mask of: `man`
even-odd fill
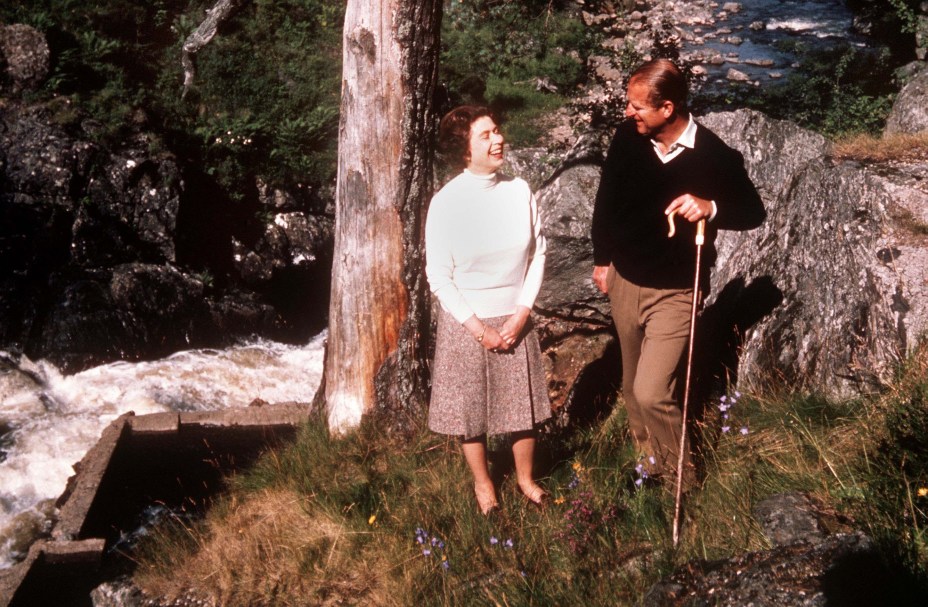
[[[695,223],[706,218],[706,238],[701,260],[700,291],[704,297],[709,291],[710,270],[716,258],[714,243],[718,229],[745,230],[759,226],[765,217],[762,201],[746,172],[741,154],[725,145],[713,132],[695,122],[686,107],[687,84],[680,70],[669,60],[659,59],[642,64],[631,76],[627,88],[626,120],[618,127],[605,161],[595,203],[592,227],[594,262],[593,281],[601,291],[608,294],[621,348],[624,392],[630,430],[649,476],[672,475],[677,468],[683,415],[678,402],[690,326],[696,253]],[[684,455],[684,485],[694,480],[688,447]],[[668,239],[668,215],[676,212],[677,236]]]

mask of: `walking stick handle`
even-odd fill
[[[706,218],[698,220],[696,228],[695,244],[698,246],[702,246],[705,241],[705,236]],[[677,211],[675,210],[667,215],[667,219],[669,227],[668,238],[672,238],[675,234],[675,225],[674,221]]]

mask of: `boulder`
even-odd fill
[[[43,83],[49,71],[50,51],[44,36],[32,27],[22,24],[4,25],[0,24],[0,73],[0,92],[8,89],[12,94],[17,95],[25,91],[34,90]]]
[[[727,378],[746,388],[765,389],[772,381],[842,399],[879,389],[890,380],[898,362],[928,329],[928,288],[924,268],[928,267],[928,184],[917,177],[925,168],[902,165],[870,166],[832,160],[828,141],[787,121],[774,120],[750,110],[707,115],[699,120],[744,155],[746,166],[769,211],[766,224],[750,232],[722,232],[717,241],[719,255],[712,278],[712,293],[700,318],[699,357],[707,365],[699,370],[703,378]],[[591,283],[592,258],[589,229],[600,168],[589,155],[563,168],[537,192],[549,245],[546,279],[535,305],[551,369],[559,369],[557,393],[569,410],[575,400],[570,394],[598,394],[615,386],[619,372],[617,360],[604,376],[602,356],[616,356],[607,300]],[[578,390],[594,370],[610,380],[600,391]],[[588,349],[576,335],[587,336]],[[575,399],[581,408],[590,403]]]
[[[643,607],[692,607],[705,605],[771,607],[825,607],[829,605],[906,605],[903,575],[888,568],[870,538],[859,531],[853,531],[815,500],[802,493],[785,493],[762,500],[755,508],[755,517],[773,547],[769,550],[748,553],[725,560],[690,562],[651,588],[639,604]]]
[[[927,330],[925,269],[928,265],[928,238],[918,227],[928,220],[928,184],[916,177],[925,167],[900,165],[868,166],[831,160],[825,141],[786,122],[770,120],[755,112],[743,111],[709,116],[703,122],[744,155],[748,170],[759,187],[768,209],[768,220],[755,232],[723,232],[718,242],[719,258],[713,278],[713,292],[702,315],[713,336],[707,347],[726,343],[727,352],[716,351],[708,356],[720,365],[714,372],[736,378],[743,387],[762,389],[773,381],[843,399],[882,389],[891,379],[900,360]]]
[[[318,331],[326,320],[333,225],[320,196],[312,192],[289,193],[257,187],[239,200],[229,200],[210,179],[193,169],[183,168],[169,152],[153,153],[149,134],[137,130],[116,150],[92,142],[93,120],[81,120],[65,98],[59,98],[39,105],[8,99],[0,111],[0,350],[48,360],[70,371],[114,360],[163,356],[181,348],[222,345],[243,336],[260,335],[286,340],[301,340]],[[234,258],[233,242],[241,243],[247,257],[256,259],[253,272],[244,272]]]
[[[885,133],[889,134],[902,133],[915,133],[928,130],[928,69],[923,68],[902,88],[893,105],[885,127]]]

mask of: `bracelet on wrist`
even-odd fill
[[[481,344],[483,340],[486,332],[487,327],[485,323],[482,326],[482,330],[479,336],[476,337],[476,341]]]

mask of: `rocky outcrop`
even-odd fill
[[[886,134],[903,133],[915,133],[928,130],[928,68],[923,67],[902,89],[895,100],[885,128]]]
[[[0,25],[0,93],[8,89],[14,94],[34,89],[43,82],[49,71],[50,50],[42,34],[33,28],[24,24]]]
[[[652,587],[641,600],[640,607],[694,607],[703,605],[773,607],[823,607],[829,605],[861,606],[870,605],[900,605],[904,591],[900,586],[901,576],[889,569],[876,551],[873,541],[862,533],[849,530],[842,524],[834,534],[828,531],[835,518],[805,495],[793,493],[774,496],[757,505],[755,514],[773,548],[769,550],[744,554],[728,560],[692,562]]]
[[[899,164],[870,166],[832,160],[827,141],[786,121],[772,120],[757,112],[743,111],[708,115],[700,121],[741,152],[767,207],[768,219],[760,229],[744,233],[723,232],[718,241],[719,256],[713,276],[712,292],[700,321],[698,358],[707,366],[700,371],[705,380],[713,375],[736,381],[743,388],[763,388],[773,381],[839,398],[880,389],[891,377],[896,364],[928,329],[928,294],[924,268],[928,267],[928,185],[924,166]],[[538,192],[550,245],[545,280],[537,305],[551,367],[564,402],[590,404],[570,394],[585,394],[590,372],[600,373],[604,356],[615,357],[606,299],[592,287],[589,227],[599,168],[587,162],[566,168]],[[618,363],[607,370],[614,384],[618,382]]]
[[[94,135],[100,126],[62,96],[43,103],[26,103],[14,94],[42,80],[47,72],[48,49],[41,35],[26,26],[4,26],[2,44],[10,95],[0,100],[0,350],[46,359],[71,370],[119,359],[152,358],[195,346],[217,346],[254,333],[286,341],[302,341],[325,326],[333,233],[331,212],[315,193],[278,191],[262,183],[232,200],[198,168],[172,155],[154,135],[137,129],[116,150],[105,145]]]

